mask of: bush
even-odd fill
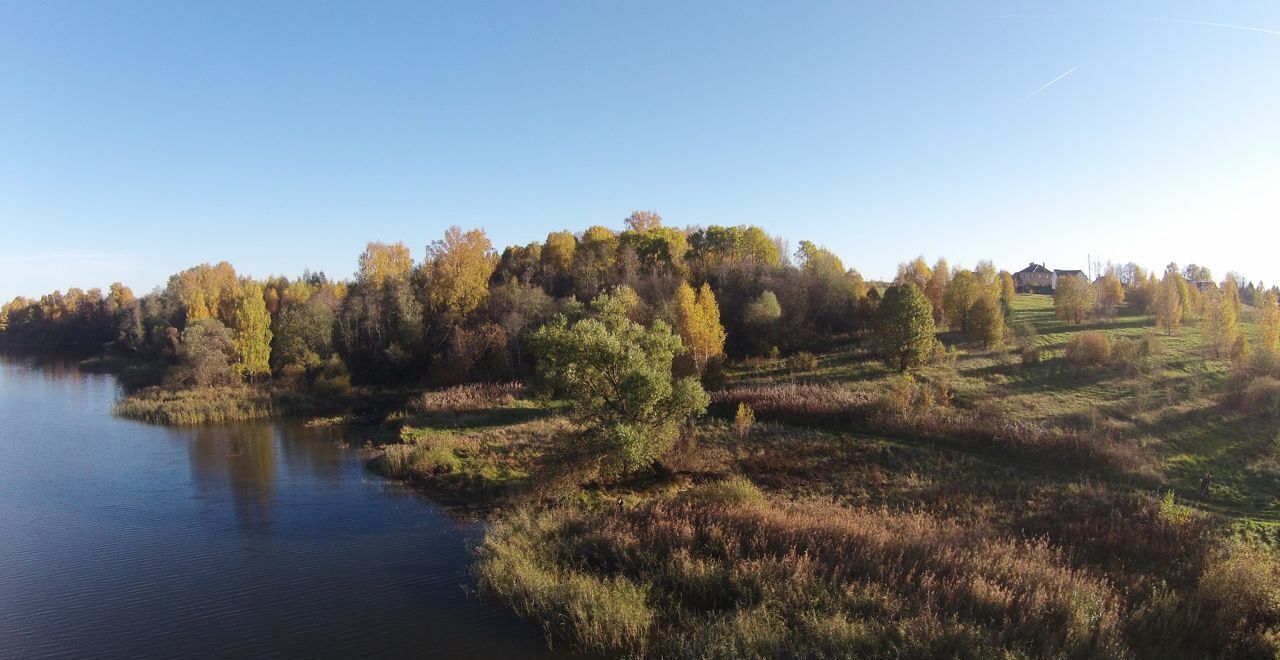
[[[755,416],[754,412],[749,404],[745,402],[740,402],[738,406],[734,421],[734,429],[737,436],[741,439],[746,439],[755,423]]]
[[[456,414],[481,411],[511,405],[515,400],[523,396],[526,391],[524,385],[518,382],[508,383],[490,383],[459,385],[442,390],[427,392],[415,398],[411,403],[411,409],[417,412],[428,414]]]
[[[1139,372],[1141,364],[1142,351],[1139,342],[1126,338],[1119,338],[1112,345],[1110,363],[1115,368],[1131,374]]]
[[[680,501],[692,503],[702,506],[715,506],[736,507],[751,506],[761,504],[765,502],[764,494],[746,477],[734,476],[724,480],[699,485],[680,494]]]
[[[786,364],[788,371],[793,373],[813,371],[818,367],[818,360],[812,353],[806,352],[799,352],[787,358]]]
[[[1110,359],[1112,347],[1105,334],[1095,331],[1091,331],[1078,334],[1069,339],[1066,345],[1066,357],[1068,361],[1081,366],[1093,366],[1107,364]]]
[[[1269,376],[1261,376],[1251,380],[1244,390],[1244,403],[1247,409],[1254,414],[1275,417],[1280,416],[1280,380]]]
[[[1021,349],[1020,354],[1021,363],[1028,366],[1040,364],[1041,358],[1041,352],[1038,346],[1028,346]]]
[[[1213,646],[1226,657],[1245,657],[1270,658],[1280,654],[1280,564],[1269,551],[1252,545],[1238,544],[1223,549],[1207,560],[1207,565],[1199,580],[1193,597],[1199,610],[1202,624],[1197,636],[1213,641]]]

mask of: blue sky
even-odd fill
[[[226,259],[250,275],[296,274],[308,267],[348,277],[365,242],[404,240],[416,257],[451,224],[485,228],[497,246],[542,239],[549,230],[619,224],[632,209],[657,209],[671,225],[756,223],[794,243],[806,238],[827,245],[869,277],[891,277],[897,263],[919,254],[967,265],[986,257],[1013,271],[1034,259],[1056,267],[1085,267],[1086,255],[1159,267],[1176,260],[1280,283],[1280,73],[1280,2],[856,3],[456,2],[238,3],[0,2],[0,298],[121,281],[145,291],[184,266]]]

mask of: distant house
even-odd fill
[[[1053,272],[1053,281],[1052,288],[1056,291],[1058,280],[1063,277],[1072,276],[1079,277],[1087,282],[1088,280],[1086,275],[1083,271],[1078,269],[1070,270],[1063,270],[1055,269]]]
[[[1028,267],[1013,274],[1014,283],[1017,291],[1026,293],[1031,292],[1037,292],[1044,293],[1052,290],[1055,284],[1054,272],[1049,270],[1042,264],[1031,262]]]

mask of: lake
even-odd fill
[[[498,658],[550,657],[539,630],[494,603],[469,595],[468,549],[484,531],[478,524],[455,521],[423,497],[367,471],[356,440],[348,446],[341,430],[304,428],[294,423],[241,424],[199,428],[163,428],[111,417],[110,407],[120,391],[112,376],[79,372],[74,361],[0,354],[0,658],[469,657]]]

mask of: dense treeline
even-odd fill
[[[370,243],[359,257],[357,272],[350,281],[333,281],[320,272],[256,281],[239,275],[229,263],[198,265],[171,276],[166,286],[139,297],[117,282],[104,295],[100,290],[55,292],[34,300],[18,298],[0,308],[0,343],[31,346],[105,345],[122,355],[166,366],[168,387],[195,387],[267,380],[294,386],[345,388],[351,383],[445,383],[520,378],[533,369],[527,338],[573,301],[587,302],[609,290],[632,296],[629,315],[643,326],[662,319],[684,342],[677,370],[714,377],[723,358],[802,351],[836,336],[874,327],[878,347],[887,360],[904,369],[936,357],[935,328],[966,333],[978,346],[995,347],[1012,331],[1005,323],[1015,291],[1012,275],[982,261],[973,269],[953,269],[942,259],[931,267],[921,258],[902,265],[878,315],[883,288],[873,287],[829,250],[804,240],[791,255],[782,241],[752,226],[679,229],[665,226],[656,212],[637,212],[625,219],[622,232],[596,225],[578,234],[552,231],[543,241],[496,251],[483,230],[450,229],[415,262],[405,244]],[[1162,327],[1171,328],[1189,318],[1219,319],[1217,302],[1206,313],[1204,299],[1262,305],[1264,289],[1233,276],[1214,286],[1205,268],[1172,266],[1162,281],[1133,264],[1111,268],[1094,283],[1065,278],[1055,298],[1063,318],[1077,322],[1090,315],[1112,316],[1123,302],[1154,312]]]

